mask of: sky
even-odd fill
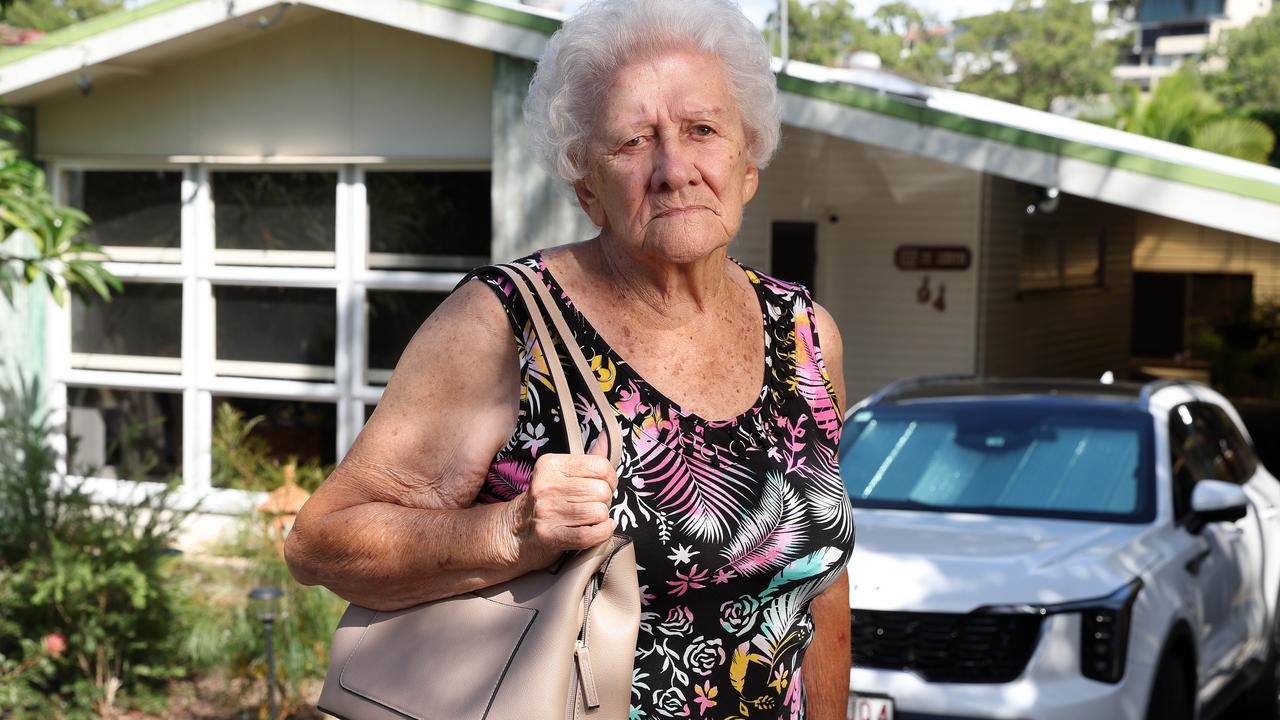
[[[1011,0],[913,0],[912,4],[921,9],[934,14],[944,21],[950,21],[957,17],[977,15],[1008,8],[1011,4]],[[778,5],[777,0],[738,0],[747,16],[759,26],[763,27],[766,18]],[[869,16],[882,4],[889,0],[852,0],[857,13],[862,16]],[[581,0],[568,0],[565,5],[565,11],[571,13],[581,4]]]

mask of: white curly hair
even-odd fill
[[[749,157],[756,166],[763,169],[775,153],[780,137],[780,111],[776,83],[770,64],[771,56],[762,35],[732,0],[590,0],[550,38],[532,80],[524,108],[533,153],[545,170],[571,184],[587,175],[586,152],[602,91],[624,65],[662,51],[690,49],[719,58],[747,136]]]

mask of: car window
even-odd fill
[[[1223,408],[1215,404],[1203,403],[1195,408],[1204,413],[1216,431],[1222,455],[1232,467],[1239,482],[1248,482],[1256,470],[1257,461],[1252,448],[1235,423]]]
[[[1212,413],[1210,404],[1196,402],[1187,405],[1192,417],[1196,432],[1206,448],[1206,454],[1211,466],[1211,473],[1207,477],[1237,484],[1247,481],[1248,477],[1241,478],[1233,452],[1220,424]]]
[[[1190,511],[1190,499],[1194,486],[1199,480],[1214,477],[1214,453],[1207,439],[1196,424],[1190,405],[1181,405],[1169,413],[1169,437],[1175,518],[1181,518]]]
[[[1153,514],[1150,441],[1152,422],[1147,414],[1131,409],[1102,408],[1052,401],[1002,400],[917,402],[873,407],[857,412],[849,420],[842,443],[841,472],[854,506],[1136,522],[1147,522]]]

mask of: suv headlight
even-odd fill
[[[1106,598],[1089,607],[1082,608],[1081,659],[1081,671],[1085,676],[1103,682],[1118,683],[1124,676],[1131,622],[1132,610],[1142,586],[1141,579],[1136,579]]]
[[[1101,682],[1118,683],[1124,676],[1130,632],[1132,609],[1143,586],[1141,579],[1136,578],[1112,594],[1099,598],[1049,605],[1019,605],[991,606],[980,609],[979,612],[998,614],[1032,614],[1047,615],[1077,612],[1081,614],[1081,671],[1084,676]]]

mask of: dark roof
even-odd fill
[[[888,403],[930,399],[978,397],[1011,397],[1018,396],[1075,398],[1137,403],[1143,400],[1143,390],[1152,385],[1132,382],[1117,382],[1106,384],[1092,380],[1056,378],[991,378],[940,376],[903,380],[886,387],[873,396],[872,403]]]

